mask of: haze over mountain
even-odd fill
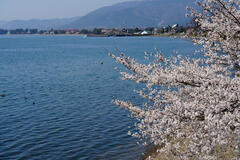
[[[3,29],[11,29],[24,28],[28,28],[45,29],[58,28],[65,25],[69,24],[79,19],[79,17],[75,17],[73,18],[69,18],[57,19],[53,19],[41,20],[37,19],[27,20],[17,20],[6,22],[8,21],[0,21],[0,28]]]
[[[26,28],[49,29],[53,28],[56,29],[65,29],[70,28],[79,29],[86,28],[86,29],[103,27],[104,28],[112,28],[121,27],[119,28],[128,27],[148,27],[163,26],[175,24],[185,25],[191,20],[186,18],[185,19],[186,6],[195,6],[195,0],[144,0],[140,1],[134,1],[119,3],[114,5],[101,8],[94,11],[84,16],[80,17],[68,18],[60,19],[38,20],[19,20],[7,22],[0,21],[0,28],[7,29]]]

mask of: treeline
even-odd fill
[[[119,28],[107,29],[103,28],[87,29],[52,29],[48,30],[28,29],[16,29],[12,30],[0,29],[0,33],[1,35],[8,34],[41,34],[48,35],[67,34],[77,34],[93,36],[132,36],[151,35],[155,35],[167,33],[170,34],[182,33],[187,31],[188,30],[193,28],[191,27],[186,27],[180,26],[176,24],[172,26],[161,27],[157,27],[137,28],[139,27],[131,28]]]

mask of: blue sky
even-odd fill
[[[115,4],[120,2],[129,1],[131,0],[0,0],[0,21],[5,21],[21,19],[21,20],[32,19],[40,19],[61,18],[65,18],[85,15],[89,12],[101,7]]]

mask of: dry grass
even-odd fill
[[[171,142],[171,146],[176,146],[174,145],[179,144],[179,148],[177,149],[172,149],[171,151],[163,152],[157,152],[158,150],[164,148],[162,147],[166,147],[164,145],[160,146],[156,146],[154,147],[148,152],[145,155],[142,160],[148,159],[149,155],[151,158],[151,160],[202,160],[204,155],[197,155],[187,159],[180,158],[179,154],[180,155],[183,155],[182,156],[188,151],[190,142],[190,139],[187,139],[183,137],[179,138],[173,137],[168,140]],[[219,145],[221,144],[216,145],[214,149],[211,154],[212,155],[214,155],[215,159],[220,160],[236,160],[240,159],[240,151],[238,151],[234,150],[234,147],[240,144],[236,144],[236,139],[240,139],[240,135],[231,135],[233,136],[229,137],[229,141],[228,145]],[[187,132],[187,130],[196,129],[197,128],[192,128],[190,129],[186,127],[185,129]],[[200,127],[200,125],[196,125],[196,127]]]

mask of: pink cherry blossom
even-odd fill
[[[202,53],[204,53],[204,58],[192,59],[180,55],[176,57],[166,58],[163,53],[157,50],[153,61],[146,64],[140,64],[136,60],[122,54],[118,55],[110,54],[111,57],[121,64],[125,66],[127,70],[121,73],[123,80],[133,80],[139,83],[145,83],[147,87],[137,92],[141,96],[150,102],[141,106],[137,106],[129,102],[119,100],[115,100],[116,104],[129,110],[138,121],[136,125],[138,132],[132,134],[144,142],[153,143],[156,145],[165,145],[159,151],[167,151],[172,152],[180,159],[190,159],[195,156],[200,159],[217,159],[215,152],[217,146],[230,146],[234,154],[234,159],[240,159],[240,9],[240,0],[203,0],[205,1],[196,3],[202,8],[202,12],[200,13],[190,8],[188,8],[195,21],[200,27],[200,33],[206,36],[200,36],[194,39],[193,42],[202,46]],[[171,143],[173,139],[179,139],[184,138],[184,142]],[[184,152],[180,149],[182,144],[187,144]]]

